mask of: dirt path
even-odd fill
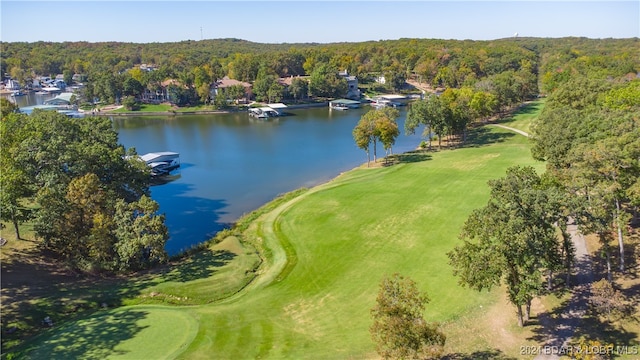
[[[431,87],[428,83],[421,83],[414,80],[408,79],[407,78],[406,83],[414,87],[419,90],[423,91],[426,93],[435,93],[436,91],[435,89]]]
[[[530,136],[527,132],[517,129],[507,126],[499,124],[488,124],[491,126],[499,127],[505,129],[515,132],[522,135],[526,137],[530,137]]]
[[[574,270],[576,273],[574,277],[571,291],[572,295],[570,301],[557,319],[552,319],[548,316],[540,315],[540,324],[545,328],[545,333],[549,334],[547,340],[541,345],[540,354],[535,357],[536,360],[555,359],[560,359],[562,350],[566,353],[568,347],[572,345],[570,342],[576,329],[581,325],[582,319],[586,314],[590,292],[590,285],[594,279],[591,257],[587,249],[585,240],[582,234],[579,233],[575,224],[572,224],[567,226],[575,251],[575,259]],[[490,124],[490,125],[513,131],[529,138],[529,134],[521,130],[499,124]]]
[[[572,344],[570,343],[576,328],[580,326],[587,310],[588,302],[588,298],[590,294],[590,285],[594,280],[591,257],[587,250],[584,237],[578,233],[576,224],[571,224],[567,229],[571,236],[571,239],[576,251],[575,255],[576,261],[574,268],[576,275],[573,279],[572,296],[566,308],[557,319],[551,319],[547,317],[541,317],[541,323],[551,335],[543,345],[542,350],[548,353],[539,355],[534,359],[561,359],[558,353],[561,349],[566,351]]]
[[[540,346],[536,360],[555,359],[560,359],[563,352],[566,353],[570,346],[574,345],[571,341],[576,329],[580,327],[587,310],[591,284],[594,280],[593,270],[591,257],[587,249],[585,240],[582,234],[579,233],[575,224],[567,225],[567,230],[570,234],[572,243],[575,249],[575,260],[574,269],[575,275],[572,279],[571,298],[565,308],[560,312],[560,316],[554,320],[546,314],[540,316],[540,323],[544,328],[544,333],[547,334],[547,338]],[[488,124],[491,126],[499,127],[517,133],[526,137],[531,137],[528,133],[524,131],[500,124]]]

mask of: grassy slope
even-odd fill
[[[502,176],[508,166],[534,164],[530,157],[528,140],[505,130],[494,128],[477,131],[475,138],[476,146],[433,154],[433,159],[376,169],[360,169],[350,172],[283,205],[262,217],[248,229],[244,236],[266,244],[264,274],[241,293],[219,303],[187,308],[136,306],[124,308],[133,311],[142,310],[149,314],[138,320],[156,330],[135,332],[112,344],[113,349],[125,349],[124,357],[144,356],[148,344],[155,344],[154,331],[173,331],[154,311],[186,312],[198,320],[199,328],[193,341],[181,356],[185,358],[282,358],[361,358],[376,357],[368,332],[370,321],[369,310],[373,304],[381,277],[397,271],[412,278],[432,297],[426,313],[427,318],[444,322],[454,348],[449,351],[466,352],[495,347],[493,339],[477,336],[470,338],[468,328],[485,312],[481,309],[500,304],[500,292],[479,294],[459,287],[447,263],[446,252],[456,244],[460,227],[471,210],[483,205],[488,196],[487,180]],[[159,282],[155,287],[142,290],[143,294],[157,292],[175,296],[205,296],[209,289],[201,287],[202,277],[195,276],[184,281]],[[62,333],[55,330],[52,338],[43,337],[31,344],[31,349],[49,346]],[[238,267],[233,264],[244,257],[238,256],[225,265],[235,275],[253,259]]]
[[[544,98],[535,101],[525,106],[511,115],[499,120],[498,123],[512,127],[516,129],[521,130],[530,134],[532,131],[531,127],[532,123],[537,117],[544,106],[545,100]]]
[[[497,294],[481,294],[458,287],[447,263],[446,252],[456,244],[460,227],[471,210],[484,204],[488,195],[487,180],[502,176],[507,167],[516,164],[532,164],[526,139],[500,129],[482,134],[482,139],[502,142],[491,145],[436,153],[432,160],[376,169],[361,169],[350,172],[306,196],[303,200],[285,210],[276,223],[276,233],[293,246],[297,263],[285,279],[228,304],[201,308],[203,327],[183,358],[205,358],[212,355],[222,358],[285,357],[290,358],[357,358],[375,356],[367,328],[370,323],[369,309],[373,306],[378,284],[382,276],[397,272],[413,277],[432,298],[425,315],[430,319],[447,322],[476,311],[481,304],[486,305],[496,301]]]

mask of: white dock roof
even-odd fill
[[[267,104],[267,106],[273,109],[277,109],[286,108],[288,107],[284,104],[282,103],[273,103],[271,104]]]
[[[179,154],[174,152],[155,152],[151,153],[148,153],[144,155],[140,156],[140,158],[144,161],[148,163],[153,161],[164,157],[171,158],[176,158],[180,155]]]

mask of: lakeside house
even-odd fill
[[[220,91],[222,91],[227,88],[238,85],[242,86],[244,89],[244,102],[246,102],[253,97],[252,86],[251,84],[233,79],[230,79],[227,75],[221,79],[215,82],[211,88],[210,95],[213,100],[218,95]]]
[[[146,88],[145,89],[141,96],[142,101],[154,103],[159,103],[169,101],[169,94],[168,90],[169,86],[173,85],[178,87],[187,88],[179,80],[173,79],[167,79],[158,84],[157,88],[153,90]]]

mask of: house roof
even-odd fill
[[[226,76],[223,79],[219,80],[214,85],[218,88],[224,88],[237,85],[241,85],[246,88],[251,86],[251,84],[233,79],[231,79]]]
[[[297,78],[300,79],[307,79],[311,77],[309,76],[301,76],[297,75],[299,76],[293,76],[281,78],[278,79],[278,82],[282,85],[289,86],[291,85],[293,80]]]
[[[181,86],[182,86],[181,82],[179,80],[175,79],[168,79],[162,82],[161,83],[162,87],[166,87],[170,85]]]

